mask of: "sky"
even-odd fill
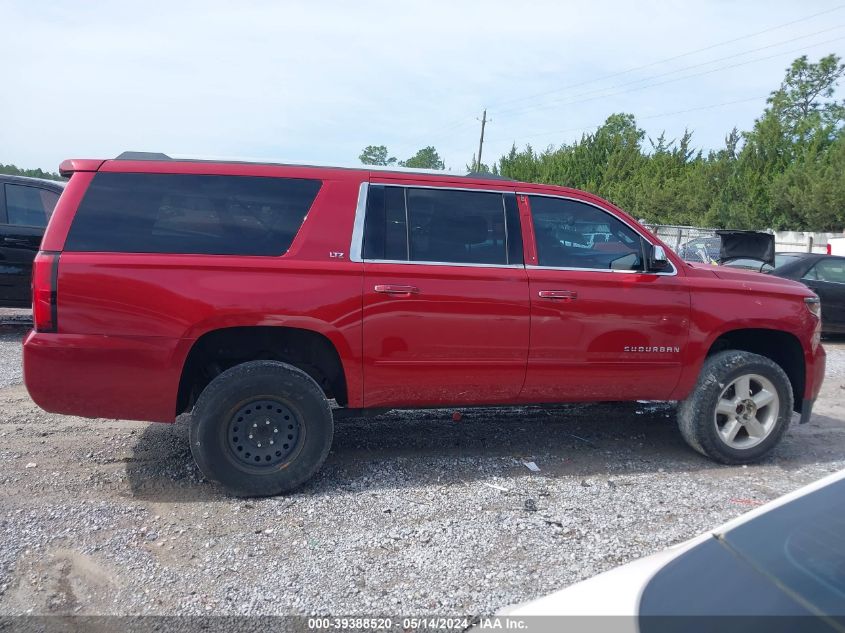
[[[574,141],[616,112],[630,112],[653,139],[663,132],[672,140],[691,128],[696,148],[719,149],[731,128],[750,129],[792,60],[805,53],[813,60],[833,52],[845,57],[845,5],[841,0],[697,1],[447,1],[264,2],[168,1],[123,2],[0,0],[3,28],[0,57],[5,61],[0,99],[0,162],[55,171],[64,158],[109,158],[127,149],[194,156],[224,156],[353,166],[365,145],[386,145],[392,155],[405,160],[423,146],[434,145],[450,169],[462,171],[478,148],[481,113],[488,109],[483,160],[489,164],[516,144],[541,148]]]

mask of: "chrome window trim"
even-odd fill
[[[406,186],[403,190],[403,195],[404,211],[406,226],[406,260],[410,261],[411,234],[410,233],[409,208],[408,201],[408,189]],[[386,200],[386,193],[385,195],[385,202]],[[386,249],[386,243],[385,245],[385,251]]]
[[[354,220],[351,243],[349,253],[349,259],[353,262],[362,262],[362,250],[364,222],[368,195],[369,183],[365,181],[360,183],[359,187],[359,191]]]
[[[517,191],[517,195],[553,198],[573,201],[591,206],[621,222],[633,231],[649,244],[654,247],[655,243],[629,222],[597,204],[586,200],[570,196],[521,191]],[[672,272],[651,272],[643,270],[621,270],[590,268],[566,267],[541,266],[537,265],[527,265],[526,268],[531,269],[556,270],[585,271],[592,272],[633,273],[664,276],[677,276],[678,272],[674,262],[668,260],[672,268]]]
[[[418,184],[397,183],[385,182],[371,182],[372,185],[398,187],[420,189],[432,189],[454,191],[481,192],[482,193],[496,193],[502,195],[506,193],[516,193],[515,189],[494,189],[463,187],[459,187],[451,185],[447,186],[426,185]]]
[[[533,265],[526,265],[526,269],[537,270],[548,270],[571,271],[593,272],[621,274],[662,274],[666,275],[670,273],[650,273],[639,270],[609,269],[588,268],[576,267],[560,267]]]
[[[419,265],[438,266],[443,266],[479,268],[492,268],[519,269],[526,268],[521,264],[498,264],[476,263],[467,263],[428,261],[385,260],[379,259],[364,259],[363,263],[384,264]]]

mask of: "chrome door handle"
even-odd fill
[[[563,290],[541,290],[537,293],[540,298],[554,301],[571,302],[577,299],[577,293],[573,291]]]
[[[393,296],[409,296],[413,294],[419,294],[420,292],[419,288],[412,286],[384,284],[385,285],[379,284],[374,286],[374,291],[378,293],[387,294]]]

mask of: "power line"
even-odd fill
[[[663,81],[651,83],[636,87],[607,94],[602,94],[582,99],[577,99],[569,101],[561,102],[536,108],[536,110],[548,109],[560,105],[572,105],[579,104],[595,100],[601,98],[611,97],[620,95],[691,78],[702,76],[723,70],[735,68],[782,56],[804,51],[808,48],[811,48],[839,41],[845,38],[844,36],[820,42],[806,46],[781,52],[771,55],[733,64],[726,65],[700,72],[672,78]]]
[[[575,100],[561,105],[568,105],[579,104],[600,98],[609,97],[625,94],[690,78],[701,76],[728,69],[739,67],[785,55],[806,50],[807,46],[786,51],[782,51],[775,54],[738,63],[715,68],[705,71],[650,84],[609,94],[599,95],[585,99]],[[591,126],[523,135],[522,138],[534,138],[540,136],[592,129],[601,124]],[[736,102],[727,102],[723,104],[717,104],[669,113],[639,117],[639,119],[648,119],[691,111],[702,110],[731,104]],[[845,39],[844,36],[812,44],[809,48],[820,46]],[[760,97],[746,99],[740,101],[749,101]]]
[[[674,78],[635,88],[605,95],[600,95],[584,99],[568,102],[561,105],[570,105],[582,103],[605,97],[611,97],[673,82],[714,73],[722,70],[734,68],[766,60],[783,55],[804,51],[808,47],[802,47],[772,55],[716,68],[701,72]],[[716,104],[670,113],[664,113],[642,117],[637,119],[648,119],[693,111],[709,109],[739,102],[727,102],[723,104]],[[592,126],[537,133],[522,136],[522,138],[533,138],[541,136],[593,129],[601,123]],[[845,36],[810,45],[810,47],[820,46],[845,39]],[[739,101],[749,101],[761,97],[756,97]]]
[[[763,95],[725,102],[692,108],[637,117],[637,121],[658,118],[663,118],[671,116],[712,109],[764,99],[769,95]],[[547,136],[555,134],[563,134],[571,132],[584,131],[594,129],[602,125],[604,121],[593,125],[567,129],[534,133],[526,135],[522,135],[521,138],[535,138],[541,136]]]
[[[432,137],[432,132],[426,137],[430,140],[436,140],[443,137],[445,133],[467,126],[477,119],[476,117],[465,116],[460,119],[456,120],[452,123],[440,128],[436,127]]]
[[[548,91],[501,101],[497,105],[503,105],[533,99],[608,79],[634,72],[672,61],[685,57],[757,36],[834,12],[842,9],[845,5],[838,6],[801,18],[749,34],[727,40],[642,65],[600,77],[565,86]]]
[[[668,76],[688,70],[739,57],[811,37],[842,28],[845,24],[840,24],[816,32],[777,42],[767,45],[703,62],[627,82],[606,87],[593,89],[579,93],[572,96],[577,97],[589,95],[598,92],[620,88]],[[500,115],[526,112],[545,109],[562,102],[561,98],[542,104],[536,104],[499,111]]]
[[[764,99],[769,95],[758,96],[730,101],[687,109],[661,113],[639,117],[637,117],[637,121],[668,117],[698,111],[709,110],[732,105]],[[589,130],[593,130],[603,125],[604,121],[592,125],[580,127],[576,127],[559,130],[534,133],[520,136],[522,139],[526,139],[559,134],[564,134],[572,132],[585,132]],[[515,140],[510,145],[515,146]]]
[[[829,9],[745,35],[716,43],[632,68],[536,94],[518,97],[498,102],[499,105],[523,101],[602,81],[655,66],[740,41],[755,37],[843,9],[845,5],[839,5]],[[447,133],[467,126],[473,121],[472,117],[464,116],[444,126],[436,127],[433,131],[426,134],[429,140],[442,138]],[[736,57],[775,45],[770,45],[735,55]],[[664,73],[656,77],[689,69],[697,65]],[[704,65],[732,57],[726,56],[697,66]],[[656,78],[653,76],[628,83],[637,83]],[[776,45],[787,43],[810,35],[780,42]],[[520,109],[503,110],[503,113],[515,112]],[[602,88],[588,91],[582,94],[589,94]],[[815,34],[828,31],[833,29],[826,29]],[[526,108],[537,109],[533,105]]]

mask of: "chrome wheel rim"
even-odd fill
[[[749,449],[761,443],[770,435],[776,424],[780,406],[778,392],[770,380],[758,374],[745,374],[735,379],[722,390],[717,403],[714,419],[717,433],[722,442],[731,448],[741,450]]]

